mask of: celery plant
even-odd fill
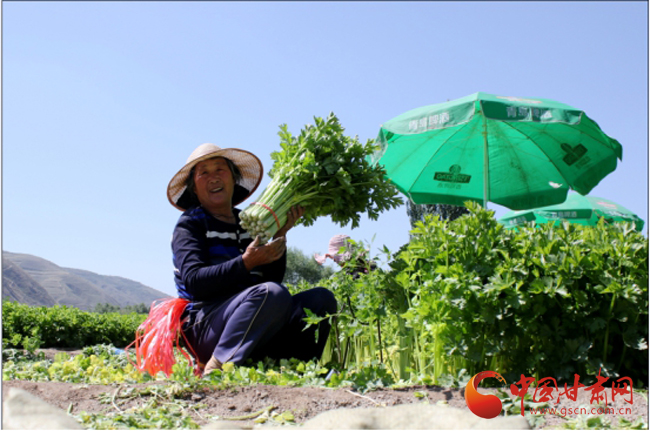
[[[314,117],[315,125],[307,125],[295,138],[288,130],[286,124],[280,126],[281,150],[271,153],[274,164],[269,174],[272,180],[258,199],[240,214],[242,225],[252,236],[259,235],[263,242],[271,238],[287,220],[287,213],[292,206],[300,205],[307,211],[299,222],[307,226],[312,225],[317,217],[329,215],[333,221],[343,226],[351,222],[353,228],[358,226],[361,213],[367,212],[369,219],[376,220],[379,214],[385,210],[396,207],[402,203],[396,188],[384,178],[385,172],[381,166],[371,166],[366,158],[377,148],[372,139],[363,144],[356,138],[345,136],[343,128],[335,114],[331,113],[326,119]]]

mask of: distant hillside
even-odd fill
[[[2,298],[8,298],[17,302],[33,306],[51,306],[56,303],[46,290],[28,274],[10,260],[5,259],[3,263],[2,286]]]
[[[142,303],[149,305],[152,301],[170,296],[161,292],[134,281],[122,277],[101,275],[84,270],[60,267],[50,261],[31,255],[14,253],[3,251],[2,296],[24,304],[50,306],[56,304],[73,306],[85,310],[91,310],[99,303],[107,303],[121,307]]]

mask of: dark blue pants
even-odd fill
[[[306,316],[305,307],[320,317],[337,312],[337,304],[333,294],[327,289],[318,287],[292,296],[285,286],[272,282],[267,282],[248,288],[221,303],[190,312],[190,321],[184,328],[184,332],[200,363],[206,364],[212,355],[222,363],[231,362],[239,365],[249,358],[260,360],[267,356],[274,359],[293,358],[305,360],[321,357],[330,330],[330,323],[325,319],[318,325],[303,331],[306,325],[302,319]],[[316,341],[316,331],[318,331],[318,341]]]

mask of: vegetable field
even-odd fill
[[[449,222],[430,217],[412,230],[410,242],[394,255],[385,249],[389,270],[371,272],[355,279],[341,271],[324,284],[333,290],[344,306],[336,317],[338,333],[330,339],[329,358],[344,364],[383,363],[392,376],[422,383],[448,384],[484,370],[498,371],[509,381],[517,381],[521,374],[538,378],[553,377],[559,382],[572,382],[574,374],[594,379],[601,369],[601,375],[611,377],[628,376],[638,385],[647,386],[648,351],[648,240],[627,224],[588,227],[567,223],[557,227],[550,225],[509,230],[498,224],[491,213],[469,204],[470,214]]]
[[[441,390],[450,391],[450,404],[463,408],[462,389],[472,375],[485,370],[497,371],[511,384],[524,376],[556,378],[559,386],[572,385],[576,373],[583,385],[593,384],[598,374],[613,379],[629,377],[640,394],[634,399],[647,407],[648,359],[648,240],[626,224],[587,227],[569,224],[507,230],[495,221],[492,213],[470,204],[470,213],[451,222],[428,218],[413,229],[410,242],[397,251],[385,250],[376,259],[379,269],[354,277],[341,270],[318,284],[333,290],[339,302],[339,311],[331,317],[333,326],[323,358],[317,362],[288,361],[251,363],[238,367],[227,364],[208,378],[197,379],[181,355],[170,378],[137,373],[126,353],[114,350],[129,343],[144,314],[88,313],[67,307],[35,308],[3,302],[3,381],[10,383],[25,381],[77,385],[105,385],[106,391],[95,395],[100,408],[85,412],[73,407],[71,413],[85,428],[196,428],[218,416],[273,423],[298,423],[319,411],[271,404],[272,395],[262,397],[247,413],[235,405],[230,413],[205,407],[216,394],[271,394],[278,390],[334,390],[350,399],[341,404],[323,404],[320,411],[339,406],[380,405],[390,399],[400,402],[442,402]],[[635,417],[609,419],[528,417],[535,428],[563,425],[569,428],[646,428],[647,415],[641,418],[637,412]],[[520,400],[502,392],[505,414],[519,414]],[[60,353],[47,357],[40,353],[46,347],[79,348],[78,354]],[[306,406],[310,399],[305,392],[295,396]],[[310,287],[307,283],[290,287],[293,292]],[[306,319],[314,325],[319,319],[312,315]],[[523,402],[530,403],[531,390]],[[224,401],[214,406],[224,409]]]

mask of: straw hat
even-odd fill
[[[328,257],[335,261],[337,263],[345,262],[351,257],[352,253],[350,249],[351,244],[347,241],[350,237],[348,235],[340,234],[341,235],[336,235],[330,239],[328,247],[328,252],[324,255],[314,254],[314,258],[319,265],[323,265]],[[339,253],[340,247],[346,247],[346,251]]]
[[[167,197],[171,204],[178,209],[184,211],[188,208],[191,201],[191,192],[187,190],[187,179],[192,168],[202,161],[216,157],[223,157],[232,161],[241,171],[242,177],[235,186],[232,201],[233,206],[237,205],[254,193],[261,181],[263,174],[263,167],[261,162],[256,156],[249,152],[244,150],[233,148],[221,148],[216,145],[209,143],[205,143],[196,148],[191,154],[187,160],[186,164],[174,175],[169,184],[167,190]]]

